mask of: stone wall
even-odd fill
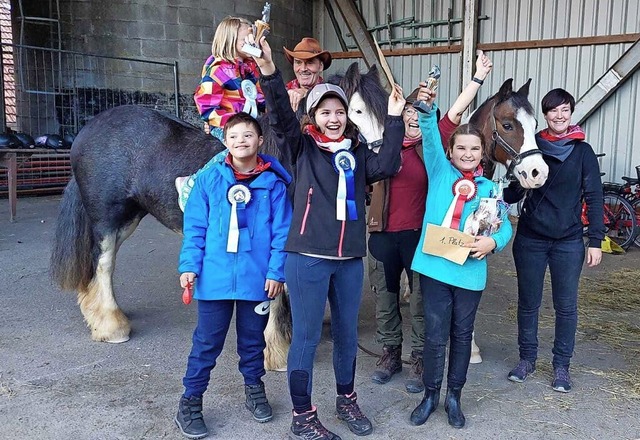
[[[179,82],[181,93],[191,93],[198,83],[203,62],[210,53],[210,46],[217,24],[228,15],[240,16],[253,21],[260,17],[265,1],[248,0],[232,2],[225,0],[76,0],[60,0],[64,49],[103,55],[138,58],[146,60],[169,62],[179,61]],[[282,46],[292,46],[303,37],[312,34],[312,0],[272,0],[272,32],[270,43],[276,53],[276,64],[283,67],[283,71],[290,78],[292,74],[283,55]],[[158,90],[143,90],[154,92]]]
[[[232,2],[221,0],[59,0],[61,32],[61,49],[90,55],[58,54],[49,50],[57,47],[58,39],[53,26],[30,24],[25,28],[23,43],[47,49],[28,49],[21,52],[21,73],[18,90],[18,128],[35,136],[47,133],[74,134],[98,112],[127,102],[173,112],[175,100],[174,91],[173,63],[177,61],[180,117],[199,126],[200,122],[192,97],[199,80],[203,63],[211,52],[211,43],[217,24],[228,15],[239,16],[253,21],[261,16],[265,1],[249,0]],[[271,33],[269,40],[274,52],[276,65],[280,66],[286,79],[293,78],[292,69],[284,57],[282,46],[292,47],[304,36],[311,35],[313,0],[271,0]],[[56,4],[55,0],[23,0],[26,16],[51,17],[48,6]],[[19,42],[18,0],[11,0],[15,43]],[[113,58],[126,58],[165,63],[170,65],[150,64]]]

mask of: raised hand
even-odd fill
[[[261,37],[259,46],[262,51],[261,57],[252,57],[256,62],[260,70],[263,75],[270,75],[274,73],[276,69],[272,56],[272,51],[269,44],[266,39],[266,37]],[[249,34],[245,39],[246,42],[253,42],[253,35]]]
[[[389,96],[388,105],[388,114],[394,116],[400,116],[404,108],[406,101],[404,98],[402,88],[398,84],[394,84],[392,92]]]
[[[492,69],[493,64],[489,57],[481,50],[477,50],[476,70],[474,77],[479,78],[477,79],[484,80],[488,76]]]

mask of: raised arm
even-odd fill
[[[476,71],[474,75],[474,80],[470,81],[469,83],[461,93],[446,114],[455,125],[460,125],[463,114],[476,96],[480,87],[492,69],[493,65],[490,59],[480,50],[478,50],[478,57],[476,61]]]
[[[277,135],[277,140],[276,144],[286,162],[294,164],[301,150],[303,144],[300,124],[291,107],[288,94],[280,72],[273,62],[270,46],[264,37],[261,40],[262,56],[254,58],[261,72],[260,83],[265,99],[269,124]]]

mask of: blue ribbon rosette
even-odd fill
[[[240,184],[235,184],[228,189],[227,198],[231,206],[230,222],[228,235],[227,248],[227,252],[237,253],[239,240],[240,230],[247,227],[247,222],[246,207],[251,199],[251,194],[250,190],[246,185]]]
[[[336,219],[342,221],[347,220],[347,215],[349,220],[358,220],[357,207],[355,199],[355,171],[357,166],[355,156],[349,150],[341,150],[333,154],[333,166],[339,176],[336,200]]]

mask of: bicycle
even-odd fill
[[[637,177],[635,178],[624,176],[621,178],[625,183],[621,184],[617,183],[607,182],[603,184],[603,188],[606,194],[614,194],[627,200],[631,206],[631,210],[634,214],[636,226],[635,235],[633,242],[636,246],[640,247],[640,168],[639,164],[636,168]]]

